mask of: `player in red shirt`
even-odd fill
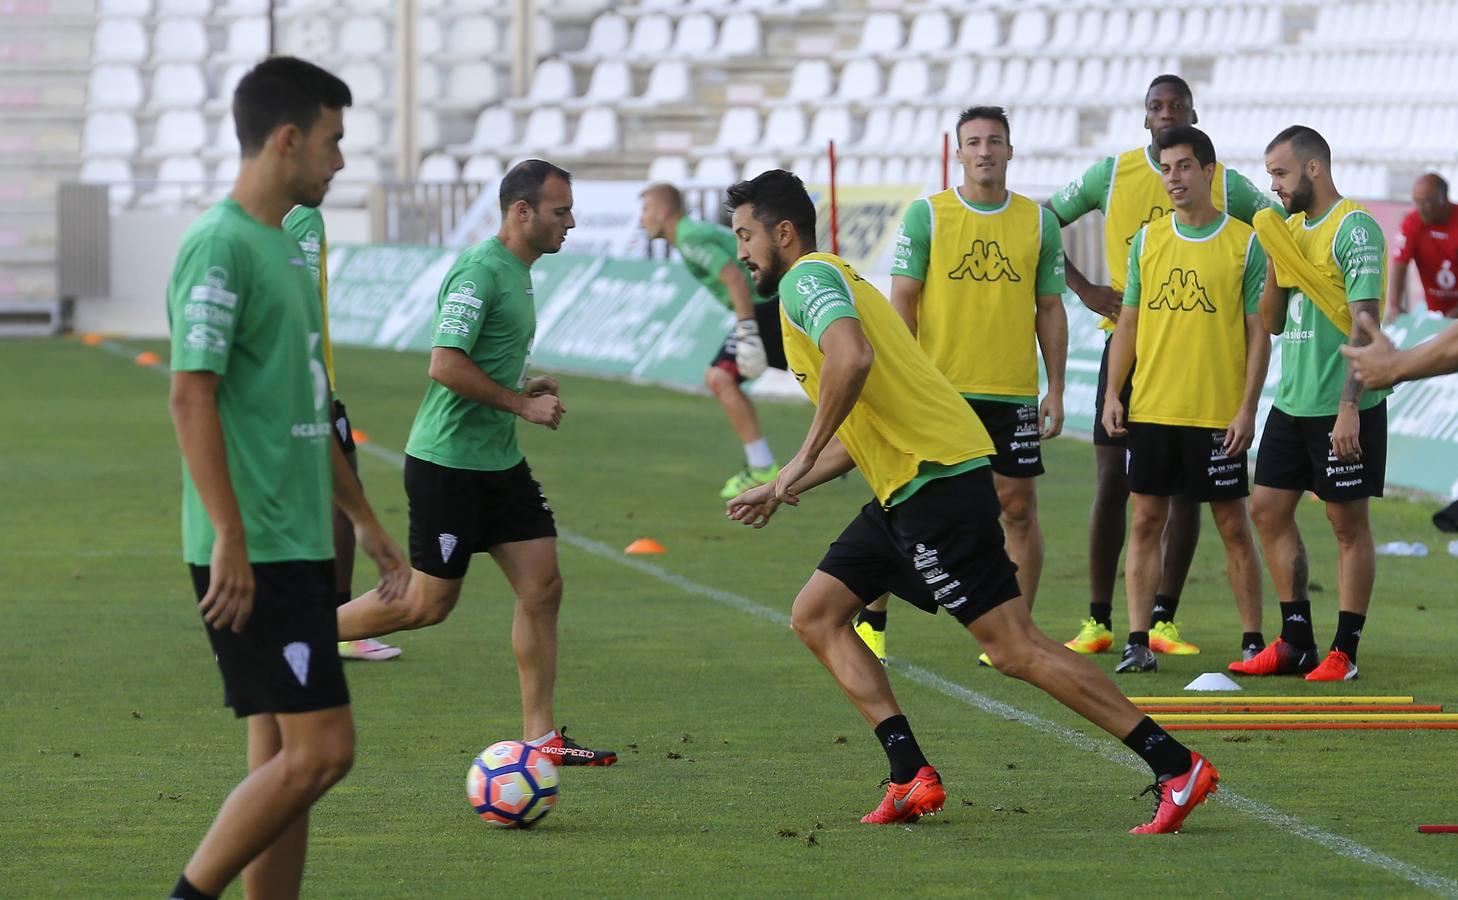
[[[1414,184],[1412,196],[1416,208],[1403,219],[1399,238],[1395,242],[1388,290],[1387,317],[1389,322],[1407,308],[1405,296],[1406,269],[1410,261],[1416,263],[1429,309],[1451,318],[1458,317],[1458,211],[1449,200],[1447,181],[1433,172],[1420,176]]]

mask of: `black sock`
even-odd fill
[[[865,608],[857,615],[857,623],[868,623],[874,631],[885,631],[887,623],[887,611],[883,610],[878,612]]]
[[[1241,647],[1242,651],[1249,649],[1259,650],[1264,649],[1266,644],[1262,632],[1246,632],[1242,634],[1241,643]]]
[[[1089,605],[1090,617],[1112,631],[1112,603],[1095,603],[1091,602]]]
[[[1130,631],[1126,644],[1137,645],[1149,647],[1149,633],[1146,631]]]
[[[205,893],[197,888],[183,875],[179,879],[169,896],[169,900],[217,900],[214,896]]]
[[[1160,594],[1156,594],[1152,618],[1152,624],[1157,624],[1161,622],[1172,622],[1175,617],[1179,603],[1179,597]]]
[[[1352,662],[1356,662],[1358,645],[1365,622],[1367,616],[1351,612],[1340,610],[1336,633],[1331,649],[1339,650],[1347,655]]]
[[[895,715],[883,721],[875,727],[874,732],[887,754],[891,768],[891,779],[893,783],[902,784],[913,780],[920,768],[929,765],[914,737],[905,715]]]
[[[1282,618],[1281,639],[1300,650],[1314,650],[1316,646],[1311,618],[1312,618],[1310,601],[1291,601],[1279,603]]]
[[[351,592],[347,591],[336,591],[336,608],[344,605],[352,600]]]
[[[1123,740],[1124,744],[1141,757],[1152,769],[1159,783],[1187,772],[1193,764],[1190,751],[1146,715]]]

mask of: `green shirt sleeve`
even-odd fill
[[[306,263],[315,281],[320,287],[322,294],[325,281],[321,276],[325,262],[326,244],[324,224],[322,214],[315,208],[296,206],[286,216],[282,223],[283,227],[300,245]]]
[[[1037,296],[1062,295],[1066,289],[1064,252],[1061,237],[1061,230],[1056,215],[1046,208],[1040,207],[1041,242],[1035,291]]]
[[[906,210],[896,236],[895,250],[891,270],[893,276],[900,275],[924,282],[929,262],[931,231],[931,211],[928,199],[922,198],[911,203]]]
[[[1053,195],[1049,204],[1062,224],[1069,224],[1095,209],[1104,210],[1115,165],[1114,157],[1107,157],[1089,167],[1084,174]]]
[[[859,318],[856,312],[852,295],[839,270],[824,262],[813,261],[797,265],[787,273],[780,286],[780,297],[786,316],[792,324],[807,334],[818,346],[825,330],[832,322],[842,318]]]
[[[239,254],[230,241],[214,235],[203,235],[188,241],[181,249],[168,288],[168,315],[170,331],[171,369],[178,372],[203,371],[221,375],[226,373],[238,316],[242,314],[246,298],[240,296],[238,289],[242,276],[239,270]]]
[[[724,267],[736,261],[732,253],[718,241],[713,239],[714,235],[706,229],[695,228],[681,230],[677,249],[683,257],[704,273],[704,278],[717,282]]]
[[[1247,224],[1251,224],[1255,214],[1261,210],[1275,205],[1272,199],[1258,189],[1248,178],[1232,168],[1227,167],[1225,171],[1226,177],[1226,211],[1233,217]]]
[[[1252,233],[1248,247],[1243,276],[1243,287],[1245,315],[1258,315],[1261,296],[1264,288],[1267,264],[1267,256],[1260,243]]]
[[[1131,241],[1128,264],[1128,271],[1122,305],[1126,307],[1139,307],[1141,295],[1140,265],[1147,226],[1142,226]]]
[[[433,346],[456,348],[467,352],[471,351],[480,335],[483,321],[489,310],[486,305],[495,300],[495,280],[489,268],[478,265],[470,265],[453,270],[443,285],[439,295]]]
[[[1348,215],[1340,225],[1333,247],[1336,260],[1344,275],[1344,284],[1349,304],[1366,300],[1381,300],[1383,296],[1383,271],[1386,260],[1385,240],[1379,226],[1367,212],[1356,212]]]

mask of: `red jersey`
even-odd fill
[[[1447,222],[1437,225],[1424,223],[1415,209],[1402,220],[1399,238],[1394,243],[1393,261],[1403,266],[1412,261],[1416,263],[1429,309],[1446,315],[1458,305],[1458,248],[1458,207],[1450,202]]]

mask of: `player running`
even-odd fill
[[[1003,543],[997,497],[988,461],[995,448],[985,428],[951,382],[936,369],[884,297],[839,257],[816,251],[815,207],[797,176],[775,169],[729,188],[728,197],[740,251],[763,294],[779,288],[787,360],[817,410],[804,443],[772,483],[754,488],[728,502],[729,518],[763,528],[781,503],[798,504],[802,493],[858,467],[876,495],[832,545],[794,601],[790,623],[872,727],[892,767],[884,798],[862,823],[901,824],[941,810],[946,794],[938,773],[927,761],[895,699],[884,668],[850,626],[863,605],[890,591],[929,613],[942,607],[977,638],[1001,672],[1034,684],[1124,742],[1155,771],[1156,815],[1133,833],[1165,833],[1178,830],[1191,809],[1214,792],[1220,775],[1203,757],[1187,749],[1134,707],[1092,663],[1048,639],[1034,626]]]
[[[786,368],[777,309],[773,301],[755,295],[752,278],[737,257],[734,237],[727,228],[687,217],[681,192],[675,186],[660,183],[643,190],[640,223],[650,240],[662,238],[678,250],[688,270],[716,300],[732,312],[738,321],[705,372],[705,383],[722,406],[743,445],[747,466],[728,480],[720,491],[721,499],[730,499],[750,487],[772,481],[779,471],[768,443],[761,432],[753,404],[743,391],[742,384],[763,374],[767,368]]]
[[[1006,189],[1006,172],[1013,153],[1007,114],[1000,106],[978,106],[963,111],[956,122],[957,158],[964,170],[964,183],[911,204],[903,217],[892,267],[891,301],[933,363],[955,386],[991,434],[996,453],[990,459],[1008,554],[1017,567],[1019,592],[1032,609],[1043,569],[1044,543],[1038,520],[1035,479],[1044,472],[1040,443],[1061,433],[1064,417],[1062,397],[1067,353],[1067,320],[1061,296],[1065,288],[1061,232],[1055,215],[1033,201]],[[885,658],[885,597],[866,607],[857,620],[856,630],[881,660]],[[1039,404],[1038,350],[1048,373],[1048,390]]]
[[[1066,266],[1067,283],[1089,309],[1103,316],[1099,326],[1111,333],[1121,310],[1129,250],[1134,234],[1148,222],[1167,216],[1172,210],[1159,173],[1156,135],[1166,128],[1197,124],[1191,89],[1181,77],[1167,73],[1153,79],[1144,98],[1145,124],[1150,136],[1149,143],[1093,164],[1082,176],[1054,195],[1048,204],[1065,227],[1096,208],[1104,213],[1105,254],[1110,285],[1092,284],[1069,259]],[[1096,483],[1089,524],[1090,616],[1067,646],[1081,653],[1101,653],[1112,647],[1112,597],[1125,537],[1129,488],[1125,464],[1126,441],[1108,434],[1103,427],[1103,401],[1108,381],[1109,348],[1106,344],[1096,393],[1093,438],[1096,462]],[[1200,510],[1192,498],[1173,497],[1163,540],[1163,564],[1150,633],[1150,648],[1158,653],[1189,654],[1198,652],[1198,647],[1182,639],[1174,619],[1199,538]],[[1218,163],[1211,188],[1214,207],[1245,223],[1271,203],[1244,176]],[[1252,657],[1261,647],[1249,646],[1242,652]],[[1122,403],[1129,404],[1128,385]]]
[[[318,208],[299,205],[289,212],[283,220],[283,228],[298,241],[311,276],[318,288],[321,310],[321,350],[331,396],[333,431],[350,469],[358,477],[357,449],[352,427],[344,403],[337,397],[335,371],[328,322],[327,238],[322,214]],[[336,605],[342,605],[352,599],[352,582],[356,545],[353,525],[347,514],[335,503],[333,510],[334,569]],[[401,649],[373,639],[338,642],[340,657],[351,660],[384,661],[400,657]]]
[[[530,267],[543,254],[558,252],[573,224],[570,173],[544,160],[530,159],[513,166],[500,183],[501,228],[498,235],[464,251],[446,275],[439,293],[428,387],[407,441],[404,480],[409,503],[411,576],[404,598],[392,601],[373,590],[339,608],[340,638],[356,640],[444,622],[458,600],[472,554],[489,552],[515,592],[516,604],[511,638],[519,673],[525,740],[567,765],[609,766],[618,760],[616,752],[583,748],[553,727],[553,696],[556,674],[558,613],[563,590],[553,514],[517,443],[516,419],[556,430],[565,414],[557,381],[549,376],[527,377],[536,321]]]
[[[1260,567],[1246,510],[1248,492],[1246,453],[1253,440],[1257,410],[1269,360],[1270,342],[1258,314],[1267,261],[1251,227],[1214,208],[1209,187],[1216,173],[1216,153],[1210,138],[1192,125],[1162,130],[1156,138],[1164,184],[1176,211],[1139,229],[1131,245],[1122,313],[1111,341],[1103,425],[1108,434],[1126,438],[1133,521],[1126,566],[1130,634],[1116,672],[1155,671],[1159,664],[1149,646],[1149,630],[1162,560],[1161,539],[1174,495],[1208,504],[1225,546],[1228,577],[1244,629],[1240,647],[1262,644]],[[1121,398],[1136,356],[1139,360],[1127,414]]]
[[[182,524],[184,555],[223,682],[225,702],[247,723],[249,775],[230,793],[169,896],[181,900],[216,898],[242,873],[247,897],[298,897],[304,873],[310,807],[352,767],[355,739],[349,694],[338,654],[330,529],[331,496],[355,524],[361,548],[379,565],[383,579],[378,594],[387,602],[400,594],[405,578],[404,556],[374,516],[331,433],[329,394],[321,348],[323,324],[318,294],[297,241],[280,226],[293,205],[316,207],[344,162],[339,147],[350,90],[339,78],[300,59],[275,56],[248,71],[235,90],[232,107],[243,160],[231,194],[195,220],[182,242],[168,290],[172,380],[169,407],[183,458]]]
[[[1266,328],[1283,339],[1280,382],[1262,434],[1251,511],[1281,605],[1281,637],[1253,659],[1231,662],[1230,671],[1247,675],[1303,675],[1313,682],[1357,679],[1356,653],[1374,588],[1376,560],[1367,499],[1384,494],[1387,439],[1386,390],[1367,390],[1343,359],[1341,348],[1369,343],[1368,331],[1353,327],[1354,318],[1366,314],[1380,322],[1380,305],[1386,294],[1386,244],[1377,223],[1363,206],[1341,196],[1332,180],[1330,146],[1314,129],[1298,125],[1282,130],[1266,148],[1266,164],[1275,191],[1291,216],[1283,224],[1273,212],[1257,217],[1257,235],[1271,260],[1260,308]],[[1337,542],[1339,611],[1335,637],[1324,660],[1318,661],[1308,589],[1309,561],[1294,515],[1304,492],[1309,490],[1322,500]]]

